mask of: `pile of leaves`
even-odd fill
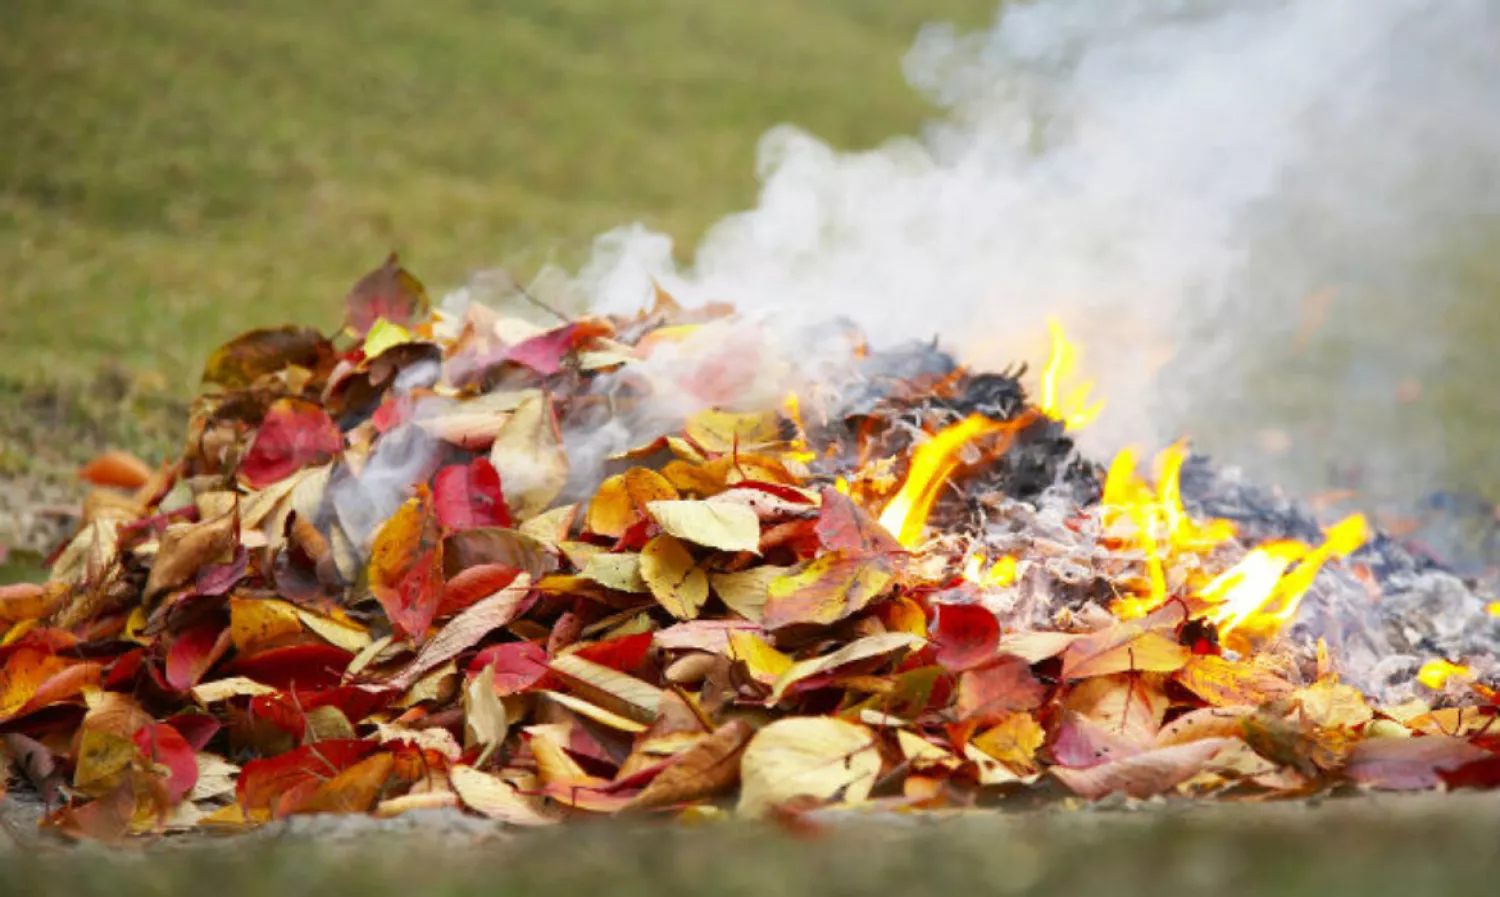
[[[1093,601],[1066,608],[1039,629],[1000,621],[997,597],[1045,574],[1046,539],[1021,550],[1016,584],[960,576],[967,536],[952,531],[905,549],[869,512],[898,485],[908,458],[862,458],[848,447],[812,444],[792,411],[725,411],[744,382],[743,360],[704,356],[677,385],[703,401],[678,429],[618,456],[586,501],[563,502],[573,469],[560,421],[606,420],[662,384],[629,378],[632,367],[732,313],[722,308],[683,310],[665,296],[635,318],[590,318],[539,328],[474,305],[458,317],[434,313],[419,283],[392,259],[352,290],[345,332],[331,339],[304,327],[252,331],[212,356],[181,459],[154,471],[125,454],[104,455],[82,472],[95,485],[77,532],[52,560],[50,582],[0,588],[0,722],[6,778],[24,779],[50,802],[44,824],[74,836],[107,839],[200,827],[239,828],[303,812],[398,813],[450,806],[527,827],[585,815],[644,813],[799,820],[827,806],[923,811],[1049,798],[1164,795],[1299,796],[1353,787],[1425,789],[1500,783],[1500,742],[1492,693],[1465,707],[1375,707],[1335,675],[1325,654],[1303,664],[1275,646],[1233,655],[1178,600],[1127,621]],[[363,487],[386,444],[417,428],[437,447],[389,511],[362,530],[379,497]],[[1097,532],[1098,507],[1078,506],[1062,524],[1075,534]],[[1140,566],[1101,536],[1096,550]],[[982,484],[995,452],[965,474]]]

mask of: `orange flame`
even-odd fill
[[[785,454],[790,460],[806,463],[816,459],[818,454],[810,449],[806,437],[806,432],[800,408],[800,400],[795,392],[790,392],[783,401],[782,410],[784,415],[791,421],[795,428],[795,434],[790,442],[790,449]]]
[[[966,445],[982,437],[1006,429],[1010,426],[976,414],[940,431],[913,451],[908,475],[902,486],[880,515],[879,521],[905,548],[914,548],[921,542],[927,519],[942,487],[959,463],[957,453]]]
[[[962,575],[965,580],[982,588],[1003,588],[1014,583],[1017,576],[1017,560],[1010,556],[1003,556],[995,561],[987,570],[983,569],[987,559],[985,553],[974,553],[967,560]]]
[[[1103,400],[1089,404],[1088,399],[1093,387],[1092,381],[1084,381],[1062,393],[1060,384],[1072,375],[1078,350],[1067,338],[1059,322],[1052,318],[1048,323],[1051,340],[1051,354],[1042,374],[1039,407],[1044,414],[1063,423],[1068,430],[1076,430],[1088,424],[1103,410]]]

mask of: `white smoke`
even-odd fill
[[[653,277],[684,302],[727,301],[781,321],[801,323],[840,314],[856,319],[880,343],[936,335],[976,366],[1045,358],[1045,318],[1056,315],[1084,349],[1083,363],[1111,404],[1086,437],[1099,452],[1125,440],[1159,443],[1189,429],[1211,448],[1241,453],[1255,428],[1317,418],[1321,428],[1302,427],[1294,444],[1312,468],[1351,444],[1368,451],[1372,426],[1403,427],[1392,397],[1397,380],[1429,372],[1439,356],[1443,294],[1426,267],[1434,244],[1500,204],[1500,4],[1487,0],[1046,0],[1005,5],[988,32],[967,35],[937,24],[921,31],[905,62],[910,82],[945,112],[920,135],[864,152],[840,153],[791,126],[768,132],[760,146],[758,205],[711,228],[686,270],[672,265],[670,239],[634,226],[604,236],[577,285],[603,311],[626,311],[649,302]],[[1336,289],[1322,343],[1308,356],[1289,352],[1304,297],[1328,286]]]

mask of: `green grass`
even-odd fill
[[[394,247],[431,287],[455,287],[472,271],[504,264],[525,274],[547,262],[576,263],[599,232],[637,220],[671,234],[686,253],[709,222],[753,202],[755,139],[775,123],[796,122],[839,146],[866,146],[915,128],[930,112],[900,77],[901,56],[922,22],[945,17],[972,27],[990,19],[993,0],[864,0],[721,2],[694,0],[582,0],[512,3],[477,0],[256,0],[7,0],[0,16],[0,337],[0,475],[41,474],[114,442],[160,458],[173,448],[180,402],[191,394],[204,357],[216,345],[250,327],[292,321],[332,327],[350,283]]]

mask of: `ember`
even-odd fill
[[[1497,699],[1479,629],[1487,602],[1438,568],[1419,564],[1357,514],[1324,528],[1291,506],[1233,521],[1204,508],[1264,508],[1271,499],[1208,468],[1179,444],[1162,451],[1149,482],[1129,449],[1104,470],[1076,456],[1069,436],[1099,410],[1089,385],[1068,385],[1076,351],[1056,325],[1036,404],[1015,372],[973,373],[932,347],[886,353],[850,339],[846,363],[806,383],[727,308],[683,309],[664,294],[633,318],[584,318],[546,331],[480,306],[434,314],[419,283],[391,260],[350,294],[347,339],[291,328],[246,333],[210,359],[182,459],[155,472],[115,459],[46,583],[0,589],[3,750],[45,792],[66,798],[45,823],[73,836],[105,838],[201,826],[242,827],[301,812],[378,812],[453,806],[527,827],[622,811],[792,819],[811,808],[872,806],[903,812],[1073,795],[1258,797],[1492,783]],[[1460,589],[1464,632],[1408,633],[1421,603]],[[1384,600],[1388,633],[1365,623]]]

